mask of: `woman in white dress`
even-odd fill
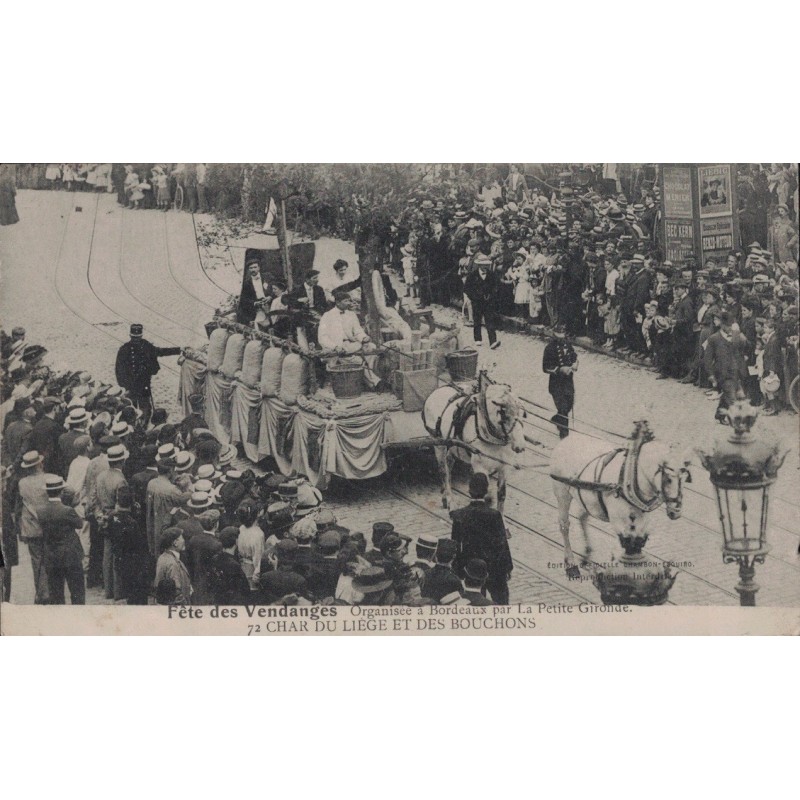
[[[57,164],[48,164],[45,174],[45,177],[48,182],[50,188],[58,188],[57,186],[61,181],[61,167]]]

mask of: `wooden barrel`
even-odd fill
[[[338,365],[329,365],[327,369],[331,382],[331,387],[336,398],[341,399],[352,398],[360,396],[363,390],[363,364],[340,364]]]
[[[449,373],[453,382],[458,382],[473,379],[476,375],[477,370],[478,354],[476,350],[461,350],[446,354],[446,362]]]

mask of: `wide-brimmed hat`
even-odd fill
[[[352,585],[353,589],[362,594],[370,594],[387,589],[392,583],[392,579],[388,577],[385,570],[380,567],[368,567],[353,578]]]
[[[23,456],[20,466],[24,469],[32,468],[44,462],[44,457],[36,450],[32,450],[26,452]]]

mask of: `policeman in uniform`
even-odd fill
[[[577,368],[577,355],[571,344],[566,339],[566,333],[564,324],[559,324],[554,329],[554,338],[546,345],[543,355],[542,370],[550,376],[548,389],[554,401],[557,412],[550,420],[558,427],[560,438],[566,438],[569,433],[568,423],[569,414],[573,407],[575,394],[573,376]]]
[[[145,426],[149,420],[152,409],[151,379],[159,370],[158,358],[164,356],[181,355],[181,347],[159,348],[143,338],[143,325],[134,323],[130,327],[130,340],[119,348],[116,359],[116,378],[119,385],[128,391],[131,400],[143,413],[143,419]]]

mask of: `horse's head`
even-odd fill
[[[691,462],[690,453],[678,454],[669,449],[660,461],[656,475],[655,485],[664,501],[667,515],[671,521],[679,518],[682,512],[683,482],[691,483],[691,474],[688,468]]]
[[[519,453],[525,451],[525,443],[522,425],[522,420],[526,415],[517,398],[512,394],[509,386],[505,384],[494,383],[485,387],[485,407],[491,423],[509,442],[514,452]]]

